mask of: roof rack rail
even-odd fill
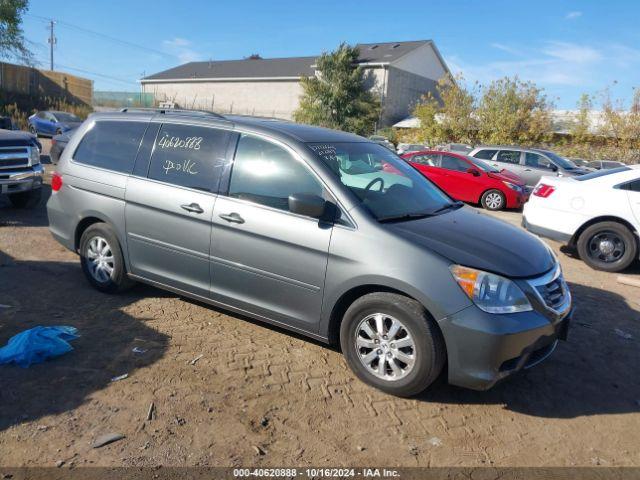
[[[152,108],[130,107],[125,107],[120,110],[121,113],[132,112],[153,112],[161,114],[193,115],[208,116],[214,117],[220,119],[227,119],[222,115],[214,112],[202,110],[179,109],[169,108]]]

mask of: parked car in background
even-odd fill
[[[402,155],[406,153],[417,151],[422,151],[427,149],[427,147],[423,144],[414,144],[404,143],[400,143],[397,145],[397,149],[396,151],[398,155]]]
[[[411,396],[429,387],[445,370],[451,384],[484,390],[503,379],[548,357],[567,331],[572,308],[571,296],[553,253],[542,241],[519,228],[480,213],[453,200],[394,153],[374,142],[352,134],[290,122],[174,110],[136,111],[95,114],[73,135],[52,177],[52,194],[47,205],[51,233],[62,245],[79,254],[83,272],[92,286],[101,291],[115,293],[138,280],[328,342],[339,342],[348,364],[361,380],[394,395]]]
[[[530,190],[536,185],[542,176],[576,176],[590,173],[585,169],[579,167],[572,162],[556,154],[550,150],[504,146],[482,146],[474,149],[469,155],[484,160],[491,165],[499,169],[507,169],[521,177]]]
[[[76,128],[82,123],[81,119],[72,113],[56,111],[39,111],[28,118],[29,128],[30,132],[37,135],[51,136],[65,132]]]
[[[435,150],[442,151],[447,151],[465,154],[469,154],[473,150],[472,146],[466,144],[456,143],[447,143],[449,144],[440,145],[435,148]]]
[[[16,126],[11,117],[7,116],[0,116],[0,129],[9,130],[17,130]]]
[[[72,129],[64,133],[59,134],[52,137],[51,141],[51,145],[49,153],[50,159],[52,164],[57,164],[61,155],[69,141],[76,129]]]
[[[453,198],[462,201],[481,205],[488,210],[501,210],[505,208],[521,208],[526,200],[526,192],[524,182],[513,174],[503,174],[497,169],[476,158],[452,152],[429,151],[407,153],[401,157],[408,162]]]
[[[595,170],[594,168],[590,166],[590,161],[584,159],[571,157],[572,158],[567,158],[579,167],[584,169],[590,172]]]
[[[640,165],[634,165],[602,170],[578,177],[544,177],[535,189],[524,209],[523,224],[529,231],[562,242],[576,249],[582,260],[594,269],[616,272],[627,268],[638,256],[638,232],[640,232]]]
[[[606,169],[610,169],[622,167],[626,165],[625,163],[617,161],[603,160],[593,161],[589,162],[589,166],[593,169],[597,170]]]
[[[40,162],[41,146],[33,134],[18,131],[0,130],[0,195],[7,195],[13,206],[17,208],[31,208],[37,205],[41,197],[41,189],[44,170]]]
[[[395,152],[395,147],[393,143],[389,141],[386,137],[379,135],[371,135],[368,139],[383,146],[394,152]]]

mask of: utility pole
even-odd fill
[[[53,71],[54,69],[54,46],[57,42],[57,40],[55,36],[54,35],[54,24],[55,24],[54,20],[50,20],[50,35],[48,41],[50,45],[50,70]]]

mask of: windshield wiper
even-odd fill
[[[385,223],[401,221],[412,220],[424,218],[428,217],[433,216],[433,213],[411,213],[407,214],[393,215],[379,218],[378,221],[381,223]]]
[[[432,215],[434,215],[449,209],[456,209],[461,207],[465,204],[464,203],[459,201],[455,201],[457,202],[450,203],[443,206],[431,212]]]

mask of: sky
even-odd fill
[[[452,72],[463,75],[467,83],[487,83],[500,77],[517,75],[524,80],[533,80],[559,109],[574,109],[581,95],[586,92],[600,99],[607,88],[615,98],[628,103],[635,87],[640,87],[640,0],[520,0],[365,1],[338,0],[324,1],[284,0],[242,1],[198,0],[76,1],[31,0],[28,13],[24,20],[25,35],[42,68],[49,68],[48,19],[54,19],[57,42],[54,52],[55,69],[94,79],[94,90],[139,91],[139,78],[191,61],[237,59],[257,53],[264,58],[313,55],[332,50],[343,41],[351,44],[410,40],[433,39]]]

